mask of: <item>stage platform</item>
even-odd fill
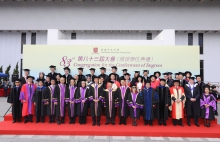
[[[156,119],[153,126],[148,126],[150,125],[144,126],[143,124],[143,120],[141,119],[137,121],[138,126],[131,126],[131,119],[129,118],[126,125],[118,125],[118,117],[116,120],[116,125],[104,125],[105,121],[104,115],[101,119],[101,126],[92,126],[92,122],[91,117],[87,117],[87,125],[81,125],[78,123],[78,119],[76,119],[76,124],[68,124],[68,118],[65,119],[65,124],[58,125],[55,123],[49,124],[47,117],[45,123],[28,123],[24,124],[23,122],[19,123],[12,123],[12,119],[11,114],[5,115],[4,121],[0,122],[0,134],[13,134],[18,135],[22,134],[33,135],[80,135],[103,136],[150,136],[173,137],[207,137],[220,138],[220,125],[217,124],[217,120],[212,121],[210,128],[204,127],[203,124],[203,120],[200,119],[199,124],[200,122],[200,127],[196,127],[192,121],[190,127],[186,125],[186,119],[183,119],[184,127],[178,126],[172,126],[172,119],[167,120],[167,126],[158,126]]]

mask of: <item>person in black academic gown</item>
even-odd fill
[[[200,113],[200,107],[199,103],[200,101],[200,97],[198,85],[197,82],[195,85],[194,80],[196,78],[192,77],[189,77],[189,83],[185,85],[184,92],[185,90],[186,100],[186,104],[185,102],[186,107],[187,121],[187,125],[190,126],[191,126],[190,119],[192,117],[194,118],[194,122],[197,127],[199,127],[198,121],[198,117]]]
[[[68,87],[65,83],[65,78],[66,80],[65,76],[61,76],[60,80],[60,84],[59,84],[55,86],[54,94],[54,98],[55,110],[57,111],[55,111],[57,122],[58,125],[62,124],[60,123],[64,124],[65,117],[66,107],[66,102],[65,104],[66,99],[65,98],[66,86]]]
[[[143,70],[143,78],[145,83],[148,81],[150,81],[150,77],[148,77],[149,71],[150,70]]]
[[[86,87],[86,80],[81,80],[81,87],[78,88],[77,95],[76,95],[79,99],[80,97],[80,101],[81,102],[77,103],[77,114],[79,117],[79,122],[82,126],[82,124],[86,124],[86,118],[88,110],[88,100],[89,92],[89,88]]]
[[[103,95],[104,103],[106,114],[105,113],[106,117],[106,121],[105,125],[108,125],[110,123],[113,125],[115,125],[115,118],[116,112],[114,111],[116,111],[115,107],[117,107],[118,98],[117,89],[113,89],[112,85],[114,82],[109,81],[107,84],[107,89],[104,90]]]
[[[27,80],[27,75],[28,77],[30,73],[30,69],[23,69],[24,73],[24,75],[20,78],[21,82],[21,86],[22,88],[23,84],[26,84]]]
[[[41,109],[43,106],[44,105],[43,100],[43,91],[45,88],[43,85],[43,80],[41,79],[36,80],[38,81],[38,87],[37,87],[33,97],[32,100],[33,103],[34,101],[35,109],[36,122],[37,124],[40,120],[43,124],[44,122],[44,117],[41,117]]]
[[[81,68],[78,68],[78,80],[80,84],[81,87],[81,82],[82,80],[86,80],[85,76],[83,74],[83,68],[79,67]]]
[[[126,75],[128,70],[126,69],[124,69],[122,70],[123,74],[119,79],[120,80],[125,78],[125,73]]]
[[[164,79],[160,79],[160,84],[156,89],[156,91],[158,95],[159,99],[158,101],[159,101],[156,106],[157,109],[159,109],[158,120],[158,125],[162,125],[162,123],[165,127],[166,125],[166,120],[168,120],[168,108],[171,102],[170,94],[169,89],[169,88],[166,84],[166,80]]]
[[[150,124],[148,125],[153,126],[153,120],[156,118],[158,118],[158,108],[156,108],[156,103],[158,103],[158,95],[156,91],[151,86],[150,88],[151,84],[149,81],[147,81],[144,88],[141,92],[141,95],[143,99],[144,108],[143,111],[144,125]]]
[[[118,74],[116,73],[117,71],[117,67],[115,66],[110,67],[112,68],[112,73],[109,74],[109,79],[111,74],[115,74],[116,78],[115,79],[116,81],[120,81],[118,80],[120,79]]]
[[[72,77],[70,74],[70,68],[69,67],[65,67],[64,69],[63,67],[65,74],[63,75],[65,78],[65,84],[68,85],[70,84],[70,80]]]
[[[97,123],[97,126],[100,126],[100,119],[102,112],[102,105],[103,95],[102,97],[103,93],[103,86],[99,84],[99,78],[96,76],[94,76],[94,84],[91,85],[89,89],[89,100],[91,101],[90,104],[90,113],[92,117],[92,126],[95,126]]]
[[[44,83],[44,86],[47,87],[51,85],[50,81],[51,79],[49,75],[46,75],[46,79]]]
[[[121,82],[120,80],[121,85],[118,89],[117,92],[118,90],[118,105],[119,103],[118,115],[120,120],[119,125],[124,124],[124,125],[128,124],[126,122],[126,120],[128,116],[128,106],[127,104],[128,96],[130,93],[130,89],[132,89],[128,86],[126,86],[126,83],[124,78],[121,78]]]
[[[196,82],[198,85],[200,97],[203,95],[204,91],[204,89],[205,83],[203,82],[202,81],[201,75],[195,75],[196,79]]]
[[[218,97],[218,93],[216,89],[216,86],[214,85],[212,85],[211,88],[212,89],[211,92],[215,98],[216,100],[216,106],[215,115],[218,116],[218,110],[217,112],[218,108],[217,105]]]
[[[97,77],[103,76],[104,80],[103,84],[103,88],[106,88],[106,85],[109,80],[109,77],[106,73],[105,75],[106,69],[107,68],[102,67],[100,68],[100,72],[101,74]]]
[[[136,86],[136,82],[137,78],[140,74],[140,71],[135,71],[134,77],[133,77],[131,82],[131,86]]]
[[[184,88],[186,84],[188,84],[187,80],[186,80],[183,78],[185,74],[181,72],[179,72],[179,77],[178,75],[180,82],[180,86]]]
[[[21,83],[20,84],[21,80],[20,79],[16,79],[15,82],[15,86],[11,89],[10,96],[10,100],[9,100],[11,104],[12,108],[12,112],[13,122],[11,123],[15,123],[16,121],[21,122],[22,112],[22,104],[20,100],[19,99],[21,87],[20,85]]]
[[[130,116],[132,119],[132,126],[137,126],[137,119],[140,119],[140,109],[143,109],[143,100],[141,94],[137,92],[137,88],[136,86],[132,86],[132,90],[130,94],[129,92],[128,99],[128,105],[130,108]]]
[[[57,73],[56,78],[56,85],[60,84],[60,79],[62,75],[59,73]]]
[[[42,117],[49,116],[49,123],[55,123],[55,107],[53,97],[54,99],[54,93],[56,81],[55,78],[52,78],[51,81],[51,85],[45,88],[43,92],[43,102],[44,104],[41,110],[42,114],[41,115]]]
[[[66,104],[68,107],[69,125],[70,124],[75,124],[75,120],[77,113],[77,103],[79,103],[79,101],[80,97],[78,96],[77,95],[78,90],[76,85],[75,84],[75,80],[76,79],[72,78],[71,77],[69,86],[67,86],[66,91],[65,100]]]
[[[48,73],[48,75],[50,78],[50,79],[54,78],[55,80],[57,73],[54,71],[56,70],[56,66],[52,65],[49,67],[51,71],[52,72]]]
[[[95,70],[97,69],[93,68],[88,69],[90,70],[90,77],[92,82],[94,82],[93,76],[95,75]]]

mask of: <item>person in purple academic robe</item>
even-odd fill
[[[65,100],[66,85],[65,82],[65,76],[61,76],[60,81],[60,85],[59,83],[56,87],[55,85],[54,96],[54,101],[56,113],[57,124],[60,125],[61,123],[64,124],[65,116],[66,105]]]
[[[203,88],[205,88],[205,93],[201,96],[200,100],[201,114],[201,118],[205,119],[204,120],[204,126],[209,127],[210,127],[211,123],[212,122],[210,121],[215,119],[214,113],[216,109],[216,101],[215,97],[211,94],[210,93],[210,86],[207,85]]]

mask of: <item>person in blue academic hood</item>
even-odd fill
[[[44,122],[44,117],[41,117],[41,109],[43,106],[44,105],[43,100],[43,90],[46,88],[42,85],[44,84],[44,80],[40,79],[36,80],[38,81],[38,87],[37,87],[33,97],[32,100],[33,103],[34,101],[35,109],[36,122],[37,124],[40,120],[43,124]]]
[[[144,125],[148,125],[153,126],[153,120],[156,118],[158,118],[158,112],[160,111],[155,110],[159,108],[156,108],[156,104],[158,101],[158,95],[155,90],[151,86],[150,88],[151,84],[150,81],[147,81],[144,88],[141,92],[141,95],[143,99],[144,105],[143,111]],[[157,112],[156,114],[154,113]]]

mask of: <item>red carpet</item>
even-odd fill
[[[196,127],[194,124],[190,127],[186,125],[186,119],[183,120],[185,127],[177,126],[172,126],[171,119],[167,121],[168,126],[158,126],[156,119],[154,122],[154,126],[150,127],[151,126],[144,126],[142,119],[138,120],[138,126],[135,127],[131,125],[131,121],[132,120],[128,119],[128,123],[126,126],[122,125],[118,125],[118,119],[116,119],[116,125],[104,125],[105,121],[105,117],[102,117],[101,122],[101,127],[96,126],[92,126],[91,117],[87,117],[87,125],[82,125],[78,124],[78,119],[76,120],[77,124],[68,124],[68,118],[66,118],[65,124],[61,125],[53,124],[49,124],[47,118],[44,124],[40,123],[36,124],[37,123],[26,123],[28,124],[20,123],[12,123],[12,118],[10,113],[9,115],[5,116],[5,121],[0,122],[0,134],[20,134],[43,135],[96,135],[103,136],[101,135],[110,136],[148,136],[181,137],[220,137],[220,125],[217,124],[217,120],[212,122],[210,128],[204,127],[203,124],[203,120],[200,120],[200,127]],[[193,124],[193,119],[191,123]]]

